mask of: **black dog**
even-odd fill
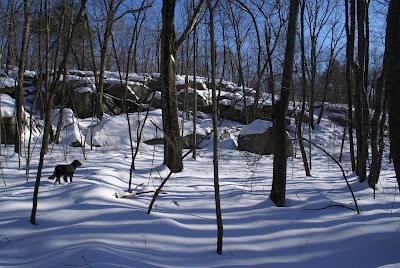
[[[54,173],[47,179],[52,180],[55,178],[57,178],[54,184],[58,183],[61,184],[60,179],[62,175],[64,180],[67,184],[68,182],[68,177],[70,177],[70,182],[72,182],[73,176],[74,173],[77,167],[82,165],[79,160],[74,160],[71,164],[67,165],[57,165],[54,170]]]

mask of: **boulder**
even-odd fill
[[[328,117],[329,120],[338,124],[343,127],[346,127],[348,124],[348,119],[346,115],[335,113],[329,113],[327,117]]]
[[[135,92],[133,92],[130,85],[128,85],[117,83],[106,84],[108,83],[104,84],[104,93],[108,94],[121,100],[121,101],[126,97],[127,100],[130,100],[134,102],[138,102],[139,99]]]
[[[0,102],[1,110],[0,124],[1,138],[1,144],[15,144],[16,127],[15,110],[15,100],[10,96],[6,94],[1,94],[1,104]],[[24,108],[23,111],[23,133],[25,133],[26,127],[28,123],[26,118]]]
[[[193,134],[189,134],[182,137],[181,136],[182,148],[187,149],[189,149],[193,147],[194,136]],[[145,141],[143,142],[149,145],[162,145],[164,141],[163,142],[163,138],[157,138],[153,139]],[[196,134],[196,141],[198,142],[206,136],[201,134]]]
[[[207,90],[198,90],[196,91],[197,97],[197,110],[200,111],[208,113],[211,112],[211,104],[210,97]],[[191,87],[187,91],[188,105],[188,109],[192,111],[194,110],[194,91]],[[185,108],[185,91],[186,90],[182,89],[177,94],[179,105],[179,109],[184,110]]]
[[[93,116],[94,107],[95,103],[95,96],[94,91],[87,87],[81,87],[70,91],[70,96],[72,96],[68,99],[67,106],[68,107],[73,108],[74,111],[78,118],[88,118]]]
[[[142,83],[138,82],[130,81],[129,80],[128,85],[122,84],[120,82],[116,83],[115,82],[111,83],[106,81],[104,87],[104,92],[120,99],[123,100],[126,92],[126,99],[135,102],[139,102],[141,103],[146,100],[153,91],[147,86]]]
[[[13,144],[15,143],[16,123],[14,115],[13,117],[1,117],[0,120],[1,141],[1,144]]]
[[[238,147],[240,151],[245,151],[261,155],[268,155],[273,154],[274,150],[274,129],[271,122],[259,119],[254,121],[250,124],[246,126],[240,131],[238,139]],[[289,157],[293,155],[293,148],[290,137],[288,133],[286,133],[284,150],[286,151],[286,156]]]
[[[62,126],[60,134],[60,140],[55,142],[57,143],[61,142],[65,143],[69,146],[74,147],[81,147],[84,142],[84,137],[80,131],[77,118],[74,115],[73,111],[69,108],[65,108],[64,111]],[[60,116],[60,109],[54,109],[52,112],[52,128],[54,134],[57,128],[58,123]]]

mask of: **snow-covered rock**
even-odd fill
[[[238,140],[238,144],[239,150],[244,151],[251,152],[256,154],[265,155],[269,155],[274,153],[274,130],[272,122],[257,119],[250,124],[243,127],[239,134]],[[288,133],[287,132],[285,138],[286,144],[282,146],[284,148],[278,148],[286,150],[287,157],[293,156],[293,147]]]

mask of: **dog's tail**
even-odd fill
[[[52,174],[52,175],[48,177],[48,180],[54,180],[55,178],[55,173]]]

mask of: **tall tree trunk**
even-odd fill
[[[297,118],[297,131],[299,146],[301,152],[303,163],[304,169],[307,176],[311,176],[310,169],[308,163],[306,154],[303,142],[302,129],[302,124],[305,111],[306,99],[306,90],[307,86],[306,75],[306,61],[305,57],[304,34],[304,18],[305,0],[303,0],[301,6],[301,16],[300,20],[301,26],[300,33],[301,55],[301,59],[302,81],[302,86],[301,90],[302,98],[302,104],[300,113]]]
[[[81,7],[79,11],[75,21],[72,26],[71,34],[68,38],[68,41],[64,51],[63,58],[58,72],[56,72],[56,78],[51,87],[49,97],[46,104],[45,123],[39,162],[37,175],[35,185],[33,199],[33,205],[31,214],[30,221],[33,225],[36,225],[36,216],[38,200],[39,189],[41,176],[44,162],[44,158],[46,153],[48,149],[49,139],[51,127],[51,115],[53,103],[54,98],[57,93],[58,89],[58,82],[60,79],[62,69],[66,69],[66,63],[71,49],[73,36],[75,31],[76,25],[80,22],[81,15],[86,6],[87,0],[81,0]]]
[[[179,172],[183,169],[181,140],[180,136],[178,116],[178,106],[176,90],[176,58],[177,52],[180,48],[188,35],[193,29],[200,14],[207,0],[201,0],[197,7],[195,8],[193,17],[190,20],[187,26],[178,40],[176,42],[175,39],[174,16],[176,1],[174,0],[163,0],[162,11],[161,47],[160,82],[162,90],[162,111],[164,138],[164,164],[166,164],[172,172]]]
[[[112,14],[109,14],[106,24],[106,30],[105,28],[103,43],[101,47],[100,62],[99,78],[99,82],[97,86],[96,95],[96,117],[101,120],[103,116],[103,100],[104,84],[104,80],[106,65],[108,46],[111,35],[112,27],[113,22],[114,18]]]
[[[193,145],[192,149],[193,151],[192,158],[196,160],[197,148],[197,137],[196,133],[197,127],[197,86],[196,82],[197,78],[197,59],[198,55],[197,42],[197,27],[195,27],[193,33],[193,68],[194,92],[194,96],[193,123]],[[192,3],[194,7],[194,0],[193,1]]]
[[[211,4],[211,0],[207,0],[207,5],[209,10],[210,20],[210,31],[211,53],[211,62],[212,82],[212,110],[213,132],[213,154],[214,176],[214,188],[215,196],[216,214],[218,234],[217,237],[217,254],[222,254],[223,238],[223,231],[222,216],[220,200],[219,178],[218,169],[218,127],[217,110],[218,102],[217,104],[216,83],[216,63],[215,56],[216,52],[214,32],[214,8]]]
[[[256,34],[257,46],[257,78],[255,88],[255,94],[253,108],[252,112],[249,116],[251,121],[255,120],[258,116],[259,104],[258,104],[260,96],[261,84],[262,76],[261,59],[262,51],[261,40],[258,26],[256,17],[253,13],[242,1],[238,0],[236,0],[240,5],[250,16],[252,20]]]
[[[183,169],[181,140],[179,130],[177,94],[176,93],[176,62],[175,33],[174,24],[175,0],[163,0],[162,13],[161,47],[161,64],[160,81],[162,89],[162,110],[164,139],[164,162],[172,172],[179,172]]]
[[[346,83],[347,95],[348,113],[347,117],[348,129],[350,152],[350,159],[353,173],[356,168],[354,147],[353,132],[353,100],[352,102],[353,94],[352,71],[354,63],[354,49],[355,27],[355,0],[350,0],[350,9],[349,11],[348,0],[344,0],[345,4],[345,14],[346,12],[345,21],[345,25],[347,41],[346,46]],[[349,22],[349,14],[350,16],[350,25]]]
[[[309,125],[310,129],[314,130],[315,126],[314,125],[314,117],[315,97],[316,77],[317,60],[316,49],[317,43],[316,36],[312,34],[311,37],[311,43],[310,62],[311,66],[310,83],[309,107]],[[311,158],[311,153],[310,155],[310,160]]]
[[[24,118],[23,117],[22,107],[23,97],[23,80],[25,67],[26,53],[27,55],[28,40],[30,23],[29,19],[30,9],[30,0],[24,0],[24,23],[22,40],[21,51],[20,55],[18,69],[19,67],[18,86],[16,92],[16,123],[15,144],[14,151],[20,155],[21,153],[21,148],[22,142],[21,142],[24,123],[23,122]]]
[[[288,109],[291,85],[293,70],[295,49],[296,31],[299,8],[299,0],[290,0],[289,15],[287,38],[285,52],[281,90],[281,98],[276,104],[275,117],[274,148],[279,148],[286,143],[286,117]],[[274,149],[273,178],[272,188],[270,195],[270,199],[279,207],[285,206],[286,182],[286,177],[287,159],[286,150],[280,150]]]
[[[378,181],[380,173],[384,141],[383,143],[383,136],[379,135],[381,133],[383,133],[383,129],[385,116],[384,117],[385,111],[383,111],[383,117],[382,115],[383,124],[379,124],[379,120],[381,116],[382,112],[382,106],[383,90],[383,86],[384,80],[383,82],[384,70],[382,76],[377,79],[376,83],[376,87],[374,105],[374,113],[373,117],[371,121],[371,146],[372,158],[369,176],[368,177],[368,184],[373,190]],[[380,133],[378,133],[379,126],[381,126]],[[381,152],[380,147],[382,150]]]
[[[355,121],[356,125],[357,147],[357,165],[356,170],[360,183],[366,180],[367,157],[368,151],[367,141],[369,116],[366,88],[365,79],[366,49],[365,26],[365,0],[357,0],[357,12],[358,46],[358,64],[356,72],[355,108]]]
[[[386,63],[385,88],[387,92],[388,101],[390,148],[391,157],[392,157],[396,175],[399,188],[400,189],[400,132],[400,91],[398,86],[400,85],[400,28],[400,2],[397,0],[391,0],[389,6],[387,17],[387,22],[385,46],[385,56],[384,58]]]

